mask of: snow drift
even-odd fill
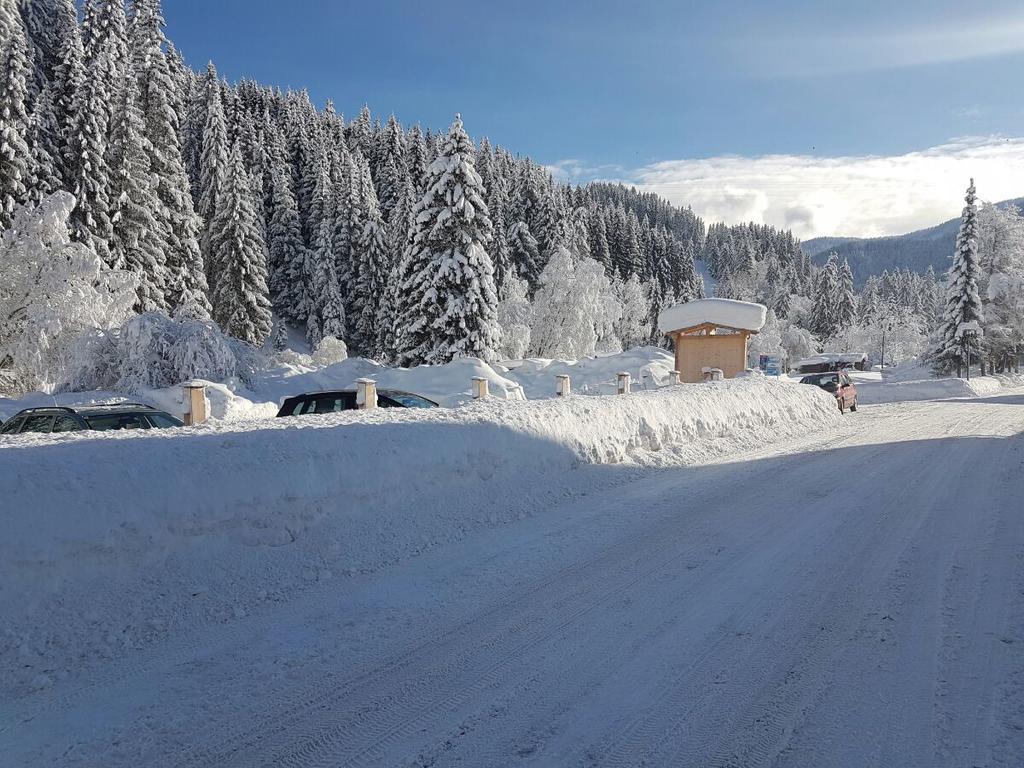
[[[1004,389],[1024,386],[1024,376],[1017,374],[994,374],[996,375],[976,376],[968,380],[955,377],[897,381],[879,381],[857,382],[858,394],[858,401],[863,404],[873,404],[983,396],[996,394]]]
[[[834,423],[838,416],[831,397],[817,389],[756,379],[674,387],[624,396],[580,397],[541,401],[489,401],[454,410],[349,412],[324,416],[212,424],[143,435],[112,432],[17,438],[0,443],[0,516],[6,523],[0,542],[0,615],[5,616],[5,633],[0,635],[0,689],[40,688],[81,661],[114,655],[146,644],[183,624],[230,620],[309,583],[373,569],[481,528],[542,512],[550,500],[610,486],[625,475],[621,465],[681,465]]]

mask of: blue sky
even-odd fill
[[[964,3],[912,0],[893,2],[618,2],[341,2],[326,0],[163,0],[169,35],[196,69],[212,58],[224,77],[308,89],[318,104],[328,97],[349,117],[365,102],[376,114],[443,128],[459,110],[471,132],[533,157],[567,179],[618,178],[648,186],[713,218],[764,220],[794,226],[800,234],[878,234],[910,228],[958,209],[967,174],[979,167],[979,192],[991,200],[1024,194],[1024,148],[1010,139],[1024,134],[1024,6],[994,1],[967,14]],[[895,217],[892,203],[864,217],[865,182],[881,173],[888,180],[881,193],[899,197],[902,189],[935,195]],[[816,201],[830,177],[851,189],[827,205]],[[729,158],[729,182],[698,178],[712,168],[718,173]]]

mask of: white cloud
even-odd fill
[[[792,229],[802,239],[823,235],[868,236],[899,234],[934,225],[958,214],[969,178],[974,177],[981,198],[992,202],[1024,195],[1024,138],[989,137],[960,138],[930,149],[893,156],[818,157],[801,155],[723,156],[701,159],[661,161],[622,175],[625,182],[659,194],[678,205],[689,205],[706,220],[733,223],[754,221]]]

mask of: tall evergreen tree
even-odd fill
[[[342,339],[346,336],[346,323],[344,303],[339,288],[334,251],[334,240],[335,220],[338,210],[334,197],[335,189],[325,164],[321,164],[314,192],[315,205],[321,212],[313,248],[308,253],[306,272],[309,278],[307,290],[308,302],[307,339],[311,345],[316,346],[327,336]]]
[[[15,208],[28,201],[33,174],[32,157],[29,144],[30,124],[26,106],[28,66],[24,31],[19,18],[15,17],[8,22],[11,28],[0,54],[5,69],[0,74],[0,230],[10,226]]]
[[[493,266],[484,246],[491,240],[491,224],[485,203],[482,182],[474,167],[475,149],[457,116],[440,148],[440,154],[427,169],[423,196],[415,208],[411,255],[406,264],[408,271],[403,277],[403,359],[409,362],[444,363],[462,355],[493,359],[501,339],[496,315],[497,297],[493,279]]]
[[[841,330],[850,327],[856,319],[856,298],[854,289],[852,271],[848,261],[845,257],[839,271],[839,277],[837,287],[835,315],[836,324]]]
[[[215,261],[213,294],[214,318],[224,331],[235,337],[255,345],[262,345],[271,331],[272,320],[266,280],[265,247],[258,226],[247,173],[242,162],[240,147],[236,144],[232,149],[224,188],[217,196],[217,205],[212,236],[212,242]]]
[[[54,60],[51,82],[53,97],[53,110],[59,130],[58,139],[59,150],[54,159],[57,164],[56,175],[61,179],[63,188],[70,190],[75,188],[77,160],[75,153],[74,128],[76,121],[76,95],[82,86],[84,75],[84,55],[75,0],[56,0],[53,22]]]
[[[214,65],[210,62],[203,80],[205,99],[205,122],[202,137],[202,148],[199,167],[199,196],[195,209],[204,222],[200,242],[204,262],[210,269],[211,253],[210,233],[217,206],[217,196],[220,190],[224,189],[228,163],[228,139],[221,93],[221,85]]]
[[[355,270],[357,277],[351,301],[352,313],[351,335],[356,349],[366,356],[379,357],[384,353],[381,342],[383,336],[380,326],[382,305],[387,299],[387,284],[390,271],[389,254],[385,238],[384,224],[368,169],[364,168],[362,172],[362,204],[365,222],[357,240],[353,244],[353,259],[358,265]]]
[[[167,299],[171,308],[186,308],[189,313],[198,316],[209,316],[211,309],[203,259],[198,242],[201,220],[195,212],[188,178],[185,173],[179,137],[179,122],[176,107],[182,100],[170,71],[164,48],[163,20],[158,0],[135,0],[130,43],[140,88],[140,103],[145,121],[146,137],[151,148],[151,169],[157,181],[157,196],[160,202],[155,214],[164,247],[167,270]]]
[[[146,145],[142,117],[136,101],[137,84],[129,79],[122,91],[121,102],[114,114],[114,123],[107,160],[111,173],[111,260],[116,268],[129,270],[137,275],[137,311],[166,310],[166,272],[158,227],[153,212],[159,207],[150,167],[150,154]]]
[[[968,353],[976,357],[980,349],[982,313],[982,304],[978,289],[980,273],[978,258],[978,228],[975,185],[972,177],[966,193],[953,259],[947,278],[947,293],[942,325],[940,331],[940,344],[936,356],[939,366],[947,370],[955,367],[959,373],[966,363]]]
[[[836,313],[838,284],[837,254],[833,251],[819,274],[815,289],[809,330],[821,339],[826,340],[834,336],[837,330],[837,317]]]
[[[298,219],[297,206],[291,188],[291,177],[284,168],[276,168],[273,177],[273,210],[268,232],[269,246],[269,288],[274,299],[274,305],[279,315],[293,322],[304,321],[308,314],[307,299],[305,291],[307,276],[305,272],[308,256]]]

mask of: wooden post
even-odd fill
[[[631,381],[631,375],[627,372],[620,372],[617,376],[617,394],[621,395],[630,393]]]
[[[361,378],[356,380],[357,390],[356,400],[358,409],[362,410],[367,409],[374,409],[378,407],[376,384],[374,380],[366,378]]]
[[[571,381],[569,375],[562,374],[556,376],[556,389],[557,395],[561,397],[568,396],[571,391]]]
[[[205,392],[205,385],[195,382],[183,385],[184,403],[186,411],[183,420],[186,425],[192,425],[202,423],[207,420],[207,414]]]
[[[677,384],[681,383],[681,377],[680,371],[674,370],[670,371],[669,382],[671,384]]]
[[[486,399],[489,395],[489,387],[488,380],[484,377],[473,377],[473,395],[474,399]]]

